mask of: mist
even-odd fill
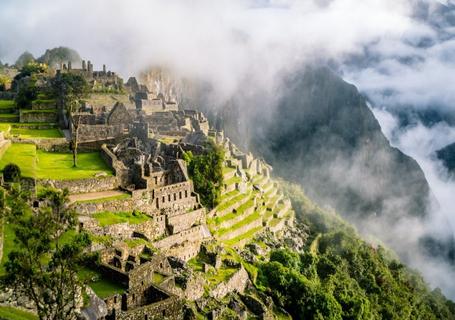
[[[424,225],[415,221],[403,221],[392,230],[378,222],[367,224],[376,226],[375,234],[382,234],[384,242],[401,244],[394,248],[403,253],[414,249],[410,241],[416,239],[428,229],[436,230],[450,221],[452,233],[455,225],[455,209],[451,198],[455,192],[455,184],[441,165],[434,157],[435,150],[455,141],[455,128],[444,122],[429,128],[417,121],[417,126],[402,128],[392,111],[410,106],[422,110],[433,108],[453,113],[455,109],[455,92],[448,86],[455,82],[455,27],[452,21],[454,14],[452,1],[382,0],[323,0],[305,1],[281,0],[219,1],[197,0],[193,1],[97,0],[62,1],[3,0],[0,4],[0,60],[11,64],[26,49],[38,57],[48,48],[66,46],[76,49],[84,59],[93,61],[96,70],[103,64],[127,78],[155,65],[166,66],[178,77],[195,79],[209,83],[212,89],[210,100],[214,109],[221,108],[235,97],[243,97],[242,112],[254,116],[264,111],[272,115],[276,100],[283,95],[283,75],[294,72],[305,65],[329,64],[369,98],[374,115],[391,144],[416,159],[423,170],[438,204]],[[447,280],[451,276],[437,277],[433,263],[420,256],[411,261],[412,266],[418,267],[433,286],[441,286],[451,297],[455,297],[455,284]],[[345,170],[354,170],[352,164],[337,158],[340,164],[331,171],[332,176],[342,179]],[[451,273],[450,267],[439,266],[446,276]],[[370,184],[375,187],[374,176]]]

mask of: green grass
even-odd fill
[[[229,167],[224,166],[222,170],[223,175],[230,173],[236,170],[235,168]]]
[[[0,109],[6,109],[15,108],[16,106],[14,100],[0,100]]]
[[[106,278],[99,272],[85,267],[84,267],[79,270],[78,275],[80,280],[86,282],[94,291],[101,299],[111,296],[115,294],[121,294],[127,289],[123,285]]]
[[[21,138],[59,138],[63,137],[63,135],[60,130],[56,129],[36,129],[18,128],[14,128],[10,131],[12,135],[17,135]]]
[[[4,275],[6,271],[5,269],[5,265],[8,260],[8,256],[10,252],[11,252],[15,245],[14,241],[15,237],[15,232],[14,234],[13,226],[10,224],[2,223],[3,235],[3,253],[0,265],[0,275]]]
[[[105,212],[100,212],[96,213],[93,217],[98,220],[99,223],[102,227],[115,224],[122,223],[126,222],[130,224],[138,224],[146,221],[151,218],[143,213],[123,212],[117,212],[115,213],[107,211],[103,211]]]
[[[222,211],[230,207],[236,203],[242,200],[246,197],[249,197],[249,194],[239,194],[239,195],[225,202],[219,203],[221,204],[217,206],[216,210],[218,211]]]
[[[225,181],[224,184],[228,186],[233,185],[233,184],[242,182],[242,179],[239,177],[235,176]]]
[[[221,236],[227,233],[238,229],[246,225],[251,223],[256,220],[260,219],[260,215],[258,212],[254,212],[229,228],[221,229],[216,233],[218,234],[216,235]]]
[[[38,110],[26,109],[22,109],[21,112],[24,113],[56,113],[56,110],[54,109],[42,109]]]
[[[253,206],[254,206],[254,199],[251,199],[239,207],[236,211],[237,212],[231,212],[227,214],[220,217],[215,218],[215,222],[218,224],[222,223],[223,222],[234,218],[242,214],[247,209]]]
[[[11,125],[7,123],[0,123],[0,131],[5,132],[9,132],[11,128]]]
[[[86,153],[82,153],[78,154],[78,166],[73,168],[72,154],[68,153],[53,153],[40,150],[36,150],[36,146],[32,144],[12,144],[6,152],[0,161],[0,171],[9,163],[16,163],[21,169],[22,176],[27,177],[33,177],[45,179],[64,180],[69,180],[89,178],[93,178],[96,173],[101,172],[106,172],[110,177],[113,174],[111,170],[103,160],[98,152]]]
[[[19,116],[15,114],[0,114],[0,118],[9,119],[18,118]]]
[[[68,153],[54,153],[37,150],[37,163],[36,178],[42,178],[60,180],[71,180],[89,178],[93,178],[96,173],[102,172],[106,172],[109,176],[113,175],[112,171],[100,156],[99,152],[83,153],[79,153],[77,159],[77,167],[73,167],[73,163],[72,154]]]
[[[249,239],[251,238],[258,232],[263,228],[261,227],[256,227],[258,228],[254,228],[245,233],[238,236],[232,239],[223,242],[229,246],[233,246],[237,244],[239,242],[245,239]]]
[[[166,278],[167,277],[159,273],[155,272],[154,271],[152,278],[153,283],[157,284],[161,284]]]
[[[128,246],[130,248],[134,248],[140,245],[150,245],[150,243],[144,239],[140,238],[132,238],[130,239],[126,239],[125,242]]]
[[[13,320],[37,320],[38,318],[37,316],[33,314],[16,308],[4,306],[0,306],[0,319]]]
[[[0,160],[0,170],[2,170],[7,164],[14,163],[20,167],[22,176],[25,177],[35,177],[36,167],[36,146],[32,144],[12,144],[8,149]]]
[[[95,203],[93,204],[108,202],[108,201],[123,200],[130,199],[131,197],[131,195],[127,193],[124,194],[113,196],[95,199],[87,200],[76,201],[76,203]]]

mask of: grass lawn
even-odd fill
[[[63,137],[62,133],[57,129],[37,129],[17,128],[12,128],[11,133],[13,135],[17,135],[21,138],[59,138]]]
[[[13,320],[37,320],[38,318],[37,316],[33,314],[16,308],[4,306],[0,306],[0,319]]]
[[[5,153],[0,161],[0,170],[2,170],[7,164],[14,163],[20,167],[22,176],[27,177],[34,177],[36,170],[36,146],[32,144],[12,144]]]
[[[253,229],[250,229],[249,231],[234,238],[226,241],[222,241],[227,245],[229,246],[233,246],[235,245],[239,242],[246,239],[252,239],[256,234],[257,233],[262,230],[262,226]]]
[[[141,213],[125,212],[117,212],[115,213],[111,212],[106,211],[102,212],[95,213],[93,217],[98,220],[99,223],[102,227],[115,224],[122,223],[126,222],[130,224],[138,224],[146,221],[151,218],[146,215]]]
[[[15,104],[14,100],[0,100],[0,109],[6,109],[15,108]]]
[[[21,168],[22,176],[27,177],[33,177],[47,179],[64,180],[68,180],[89,178],[93,178],[96,173],[101,172],[105,172],[111,177],[113,173],[103,160],[98,152],[86,153],[82,153],[78,154],[78,167],[74,168],[72,160],[72,154],[68,153],[53,153],[40,150],[36,150],[36,146],[32,144],[12,144],[6,152],[0,161],[0,171],[9,163],[15,163]]]
[[[60,180],[71,180],[89,178],[93,178],[96,173],[101,172],[106,172],[110,177],[113,174],[111,170],[101,157],[98,152],[84,153],[79,153],[77,159],[78,166],[74,169],[73,165],[72,154],[68,153],[54,153],[37,150],[37,161],[36,178],[42,178]]]
[[[102,276],[102,274],[95,270],[90,269],[84,266],[78,273],[79,279],[87,283],[95,292],[101,299],[108,297],[117,293],[120,294],[122,293],[127,289],[119,283],[113,281]]]

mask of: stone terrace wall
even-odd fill
[[[176,297],[170,297],[168,299],[145,306],[138,308],[125,312],[119,312],[115,319],[118,320],[135,320],[139,319],[158,320],[166,319],[171,320],[178,320],[183,319],[183,302]]]
[[[187,241],[191,241],[202,240],[203,236],[203,233],[202,226],[200,225],[187,230],[181,232],[177,234],[172,235],[154,243],[155,247],[159,249],[164,248],[168,248],[175,244],[179,244],[184,242]]]
[[[111,139],[123,135],[124,131],[124,125],[80,125],[78,130],[78,134],[80,138],[80,142],[104,140]]]
[[[249,279],[248,274],[242,265],[239,270],[232,275],[230,279],[226,281],[221,283],[214,289],[209,294],[216,299],[220,299],[224,297],[228,294],[235,291],[241,293],[243,293],[248,283]]]
[[[67,188],[70,193],[84,193],[105,191],[112,190],[118,188],[118,185],[116,177],[102,177],[98,178],[92,178],[76,180],[60,180],[40,179],[36,181],[42,185],[54,187],[59,189],[63,189]]]
[[[182,231],[188,229],[195,224],[198,223],[202,222],[203,219],[205,215],[205,210],[206,209],[202,208],[191,212],[178,215],[169,217],[168,220],[168,224],[172,229],[172,233],[177,233]]]
[[[35,122],[42,122],[53,123],[57,122],[57,113],[55,112],[38,112],[40,111],[32,112],[23,112],[21,109],[20,116],[20,122],[24,123]]]

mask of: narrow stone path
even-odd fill
[[[95,200],[105,198],[118,196],[123,195],[128,193],[122,191],[116,190],[110,190],[112,191],[93,192],[91,193],[73,194],[69,196],[70,202],[82,201]]]

